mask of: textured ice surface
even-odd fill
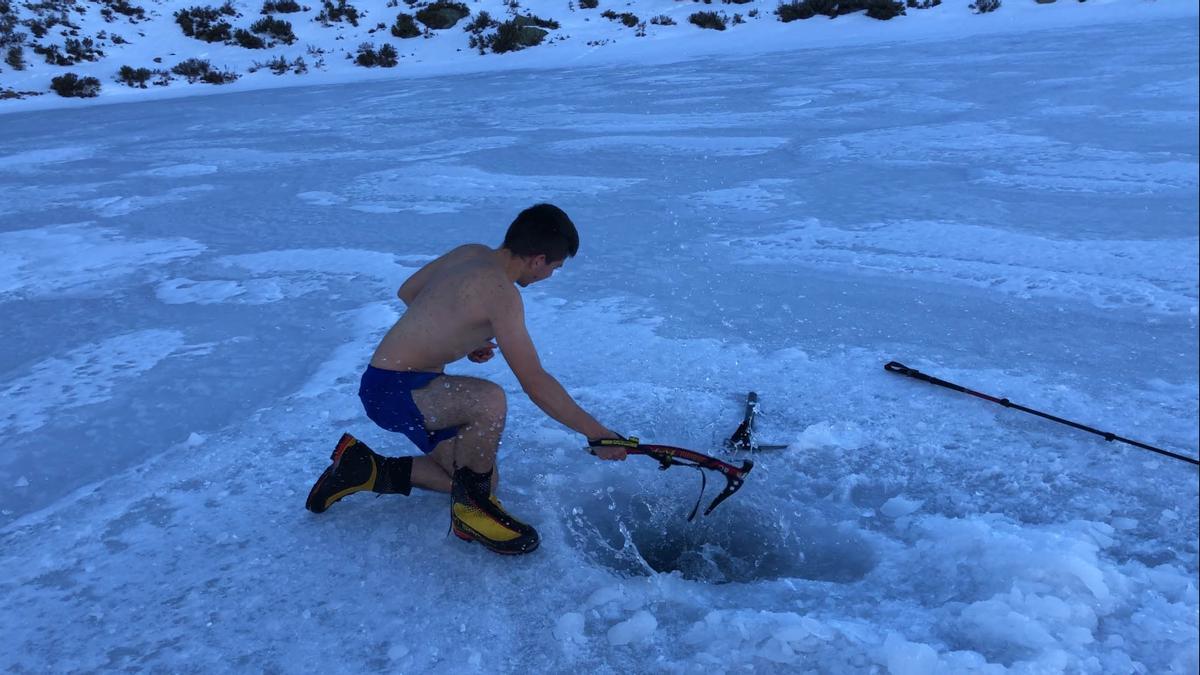
[[[1191,467],[882,371],[891,358],[986,392],[1186,453],[1198,447],[1196,22],[1169,20],[943,41],[603,69],[499,74],[280,91],[121,106],[0,117],[0,430],[0,597],[3,670],[527,672],[1197,672],[1197,472]],[[647,462],[599,463],[531,404],[501,360],[450,369],[499,381],[509,394],[509,416],[500,459],[504,505],[539,528],[543,546],[529,558],[500,558],[447,536],[445,496],[351,497],[318,518],[301,507],[340,432],[351,430],[383,453],[412,453],[411,445],[370,425],[357,402],[358,375],[380,336],[401,312],[395,288],[429,257],[468,240],[496,244],[517,210],[544,198],[566,207],[582,231],[581,253],[549,282],[526,289],[528,323],[547,369],[607,425],[642,438],[716,452],[738,422],[747,390],[761,394],[760,440],[787,448],[762,454],[743,490],[708,517],[685,523],[701,482],[696,472]]]

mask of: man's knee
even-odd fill
[[[500,386],[488,381],[480,390],[477,403],[476,415],[479,422],[493,426],[498,425],[502,426],[505,420],[507,411],[507,400],[505,392]]]

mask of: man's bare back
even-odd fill
[[[488,309],[506,304],[517,291],[506,277],[504,267],[493,249],[478,243],[458,247],[425,266],[401,287],[398,294],[408,305],[408,309],[386,335],[372,357],[371,365],[381,369],[441,372],[447,364],[458,360],[477,350],[486,348],[495,334]]]

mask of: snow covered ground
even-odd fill
[[[1198,443],[1197,28],[1194,5],[1186,15],[1050,30],[696,59],[667,66],[630,64],[289,89],[0,116],[0,426],[8,448],[0,456],[0,667],[9,670],[584,672],[1198,672],[1198,481],[1196,468],[882,371],[888,360],[1194,457]],[[319,517],[303,510],[304,496],[342,430],[394,455],[413,451],[407,442],[370,426],[356,400],[357,378],[377,340],[402,309],[394,289],[423,262],[461,241],[497,242],[516,211],[540,199],[563,205],[582,230],[581,254],[550,281],[526,290],[530,329],[548,367],[605,424],[642,438],[716,453],[739,419],[747,390],[762,396],[761,440],[789,446],[760,456],[744,489],[707,518],[685,523],[700,484],[694,471],[660,471],[647,459],[601,464],[525,398],[501,361],[450,369],[496,379],[511,393],[502,458],[504,504],[541,529],[543,547],[530,557],[502,558],[448,536],[445,496],[351,497]]]

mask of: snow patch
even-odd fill
[[[880,507],[880,512],[890,518],[896,519],[911,514],[920,508],[924,502],[923,500],[912,500],[899,496],[891,498]]]
[[[199,255],[207,248],[198,242],[187,238],[153,239],[130,239],[111,228],[97,227],[89,223],[58,225],[0,233],[0,302],[23,298],[50,297],[73,291],[90,290],[128,275],[132,275],[149,266],[163,265]]]
[[[157,195],[124,197],[120,196],[103,197],[82,202],[79,206],[95,211],[101,218],[111,218],[127,215],[134,212],[163,205],[187,201],[194,198],[200,194],[210,192],[217,188],[212,185],[197,185],[169,189],[164,193]]]
[[[127,175],[131,177],[150,177],[174,179],[210,175],[219,172],[219,167],[208,164],[182,163],[162,166],[140,171],[133,172]]]
[[[37,172],[47,165],[56,165],[86,160],[94,157],[101,152],[102,148],[98,146],[66,146],[62,147],[22,151],[0,156],[0,170],[8,172],[25,173]]]
[[[755,137],[705,136],[701,137],[661,135],[610,135],[556,142],[549,145],[550,150],[574,154],[600,152],[652,152],[656,154],[685,154],[722,157],[754,156],[766,153],[788,144],[790,139],[782,137]]]
[[[632,617],[613,626],[607,632],[607,638],[610,644],[616,646],[628,645],[633,642],[651,639],[658,626],[655,616],[646,610],[639,610]]]
[[[61,411],[78,408],[108,400],[117,386],[132,381],[171,355],[183,351],[186,345],[183,334],[178,331],[153,329],[133,332],[80,346],[59,357],[52,357],[33,364],[28,374],[0,383],[0,394],[6,402],[5,410],[0,415],[0,433],[28,433],[41,427]]]
[[[317,206],[332,206],[344,203],[346,199],[333,193],[321,191],[308,191],[308,192],[297,193],[297,197],[310,205]]]
[[[523,203],[593,196],[621,190],[637,184],[644,179],[562,175],[527,175],[494,173],[471,166],[439,163],[391,169],[362,175],[353,180],[343,194],[350,199],[378,207],[429,212],[430,208],[457,210],[467,203],[473,205],[498,201]]]
[[[1053,238],[966,223],[903,221],[836,227],[814,220],[793,224],[782,232],[752,237],[734,237],[727,242],[730,248],[758,263],[788,263],[892,276],[911,276],[944,283],[961,284],[1025,298],[1078,299],[1103,308],[1133,307],[1169,314],[1189,314],[1195,309],[1200,291],[1198,240],[1194,237],[1170,240],[1081,240]]]
[[[155,296],[164,304],[193,304],[206,305],[227,303],[253,305],[270,304],[284,299],[299,297],[324,288],[318,280],[304,279],[290,279],[279,276],[259,279],[231,280],[195,280],[187,278],[168,279],[155,287]]]
[[[572,644],[578,644],[584,642],[586,638],[584,634],[585,620],[584,616],[577,612],[569,612],[563,614],[556,620],[553,632],[554,637],[561,643]]]

